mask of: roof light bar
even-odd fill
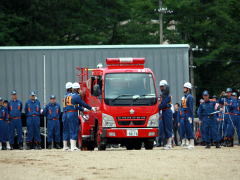
[[[129,64],[134,64],[132,65],[140,64],[144,64],[145,62],[145,58],[107,58],[106,60],[106,64],[109,65],[114,65]]]

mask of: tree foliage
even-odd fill
[[[155,11],[158,7],[158,0],[19,0],[1,0],[0,7],[0,46],[25,45],[75,45],[98,44],[155,44],[159,42],[159,25],[152,20],[158,20],[159,16]],[[197,45],[204,50],[194,52],[194,61],[197,67],[196,71],[196,80],[199,95],[203,89],[208,89],[213,93],[217,93],[228,86],[236,89],[240,89],[240,80],[239,76],[240,62],[240,0],[163,0],[163,5],[174,13],[164,15],[164,39],[171,43],[186,43],[194,47]],[[174,20],[175,24],[175,30],[169,30],[168,25]]]

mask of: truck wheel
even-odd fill
[[[105,144],[102,144],[98,145],[98,150],[101,151],[105,151],[106,149],[106,145]]]
[[[106,150],[106,142],[101,136],[99,130],[99,128],[97,128],[97,146],[99,151],[103,151]]]
[[[125,145],[127,150],[133,150],[134,149],[134,145],[132,143],[128,143]]]
[[[84,150],[84,142],[82,138],[82,134],[81,131],[79,131],[78,136],[78,148],[82,150]]]
[[[87,146],[87,150],[92,151],[94,151],[95,146],[94,142],[88,142]]]
[[[148,140],[147,140],[144,142],[144,146],[146,150],[152,150],[154,146],[154,140],[150,139]]]
[[[135,142],[134,147],[135,150],[141,150],[142,146],[142,142]]]

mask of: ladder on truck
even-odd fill
[[[84,81],[85,83],[88,79],[89,75],[88,72],[89,74],[89,69],[88,68],[84,68],[79,67],[75,68],[79,71],[80,71],[80,73],[76,75],[79,77],[79,81],[80,85],[82,85]]]

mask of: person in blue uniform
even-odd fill
[[[172,123],[173,114],[171,108],[171,97],[169,94],[169,87],[166,80],[161,80],[160,83],[161,97],[159,107],[159,111],[162,111],[162,115],[163,129],[165,137],[167,141],[167,143],[164,147],[165,151],[166,150],[172,149],[172,140],[173,122]]]
[[[240,146],[240,136],[239,138],[240,130],[240,97],[239,95],[238,102],[238,115],[237,119],[238,123],[237,121],[238,125],[237,129],[238,135],[238,142],[239,144],[238,145]]]
[[[70,135],[69,124],[67,120],[67,106],[69,102],[70,101],[66,98],[69,97],[70,97],[72,93],[72,82],[67,82],[65,86],[66,90],[66,93],[63,100],[63,114],[62,118],[63,126],[63,150],[65,151],[69,150],[68,143],[70,140]]]
[[[201,123],[198,125],[200,126],[201,140],[201,145],[205,146],[206,140],[205,141],[205,136],[204,129]],[[199,112],[199,108],[198,107],[197,114],[199,118],[200,123],[201,122],[201,118],[198,113]],[[200,105],[205,101],[202,99],[200,99]]]
[[[191,83],[187,82],[185,83],[184,84],[184,95],[182,98],[181,103],[182,111],[182,115],[184,119],[185,134],[186,138],[187,139],[183,139],[183,141],[187,146],[185,146],[189,149],[193,149],[194,147],[194,137],[193,122],[194,118],[193,107],[193,96],[191,95],[191,91],[192,87]],[[188,140],[190,140],[188,145]]]
[[[9,116],[8,113],[8,109],[7,107],[3,105],[3,100],[0,96],[0,150],[3,150],[3,143],[6,143],[6,146],[7,150],[11,150],[11,147],[9,141],[10,130],[9,127],[10,127],[9,122],[10,124],[8,117]]]
[[[26,140],[27,150],[31,149],[34,144],[36,149],[40,150],[41,148],[40,128],[40,112],[41,110],[40,101],[36,99],[36,94],[33,90],[30,95],[30,99],[26,102],[25,107],[25,111],[27,119],[27,136]]]
[[[22,117],[21,119],[22,111],[22,103],[21,101],[17,99],[17,93],[14,89],[11,93],[11,99],[9,103],[9,118],[11,122],[11,127],[10,144],[13,145],[14,143],[15,133],[15,129],[17,133],[17,139],[18,147],[21,151],[23,149],[23,145],[22,130]]]
[[[60,149],[60,124],[59,122],[61,111],[60,105],[56,102],[56,97],[53,95],[50,96],[50,101],[46,106],[43,111],[43,115],[46,116],[47,120],[47,133],[48,131],[47,140],[48,144],[47,148],[50,149],[52,149],[52,143],[56,142],[55,143],[55,145],[56,149]]]
[[[179,145],[178,140],[178,135],[180,124],[180,113],[179,106],[180,106],[177,102],[174,106],[173,121],[173,125],[174,141],[176,146],[177,146]]]
[[[74,151],[79,149],[76,146],[76,142],[78,137],[79,125],[78,110],[84,111],[91,110],[96,111],[96,107],[92,107],[85,103],[81,98],[79,94],[80,88],[80,87],[79,83],[76,82],[75,84],[74,82],[72,86],[73,92],[72,94],[67,96],[65,102],[66,100],[66,104],[67,120],[69,124],[70,139],[71,151]]]
[[[225,107],[223,107],[224,109],[223,120],[224,126],[223,124],[224,132],[224,141],[225,141],[224,145],[228,147],[232,147],[233,145],[234,127],[234,122],[233,118],[234,118],[232,114],[234,109],[234,99],[232,97],[232,90],[231,88],[227,88],[226,93],[226,97],[222,97],[219,102],[221,104]]]
[[[216,146],[216,148],[220,148],[218,134],[218,126],[216,110],[215,108],[216,102],[212,101],[210,101],[208,91],[204,91],[203,93],[203,97],[204,101],[200,106],[198,110],[199,119],[201,120],[202,126],[204,130],[206,144],[206,148],[210,148],[211,146],[211,140],[213,140],[215,142]]]
[[[162,111],[159,111],[159,121],[158,132],[157,145],[155,146],[159,147],[164,146],[164,139],[165,139],[164,135],[163,124],[162,115]]]
[[[239,103],[238,99],[237,94],[238,93],[234,92],[232,93],[233,103],[232,115],[235,128],[236,131],[238,136],[238,140],[240,143],[240,118],[239,120],[240,114],[239,107]]]
[[[183,112],[183,108],[180,106],[179,110],[180,114],[179,121],[180,125],[179,129],[179,133],[181,142],[181,146],[184,147],[188,146],[187,142],[186,141],[186,133],[184,119]]]

